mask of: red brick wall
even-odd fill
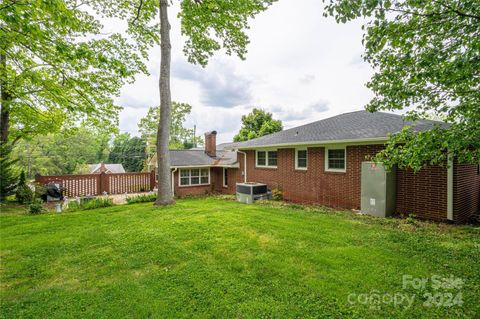
[[[243,177],[241,173],[243,169],[243,158],[242,160],[242,164],[240,164],[240,168],[227,168],[228,180],[228,187],[223,187],[223,167],[214,167],[210,168],[210,185],[192,186],[179,186],[179,182],[178,178],[179,171],[175,171],[174,175],[175,195],[180,197],[190,195],[200,195],[209,194],[214,192],[219,193],[231,194],[235,194],[236,190],[236,182],[243,182]],[[242,158],[243,155],[239,154],[239,158]]]
[[[347,146],[347,171],[344,173],[326,172],[324,168],[325,152],[324,147],[316,147],[308,148],[308,167],[307,171],[295,170],[295,149],[278,149],[278,164],[276,169],[255,167],[255,151],[247,151],[248,181],[262,182],[267,184],[271,188],[280,188],[284,193],[284,198],[289,201],[305,203],[315,203],[328,206],[360,209],[361,183],[361,162],[381,149],[382,145]],[[430,166],[415,173],[410,170],[397,170],[397,196],[396,209],[397,213],[409,214],[414,213],[420,218],[444,221],[447,217],[447,169],[439,166]],[[477,173],[476,165],[455,165],[454,172],[454,220],[461,223],[467,221],[471,215],[480,210],[480,177]],[[223,188],[223,168],[215,167],[210,170],[211,184],[204,186],[178,187],[178,172],[175,173],[175,192],[177,196],[194,195],[200,195],[216,192],[235,194],[237,182],[243,182],[244,178],[242,174],[244,163],[243,154],[238,153],[239,168],[228,168],[228,187]]]
[[[478,173],[478,169],[476,165],[460,164],[455,163],[454,168],[454,211],[453,213],[455,221],[461,223],[468,222],[471,216],[480,212],[480,176]]]
[[[315,203],[335,207],[339,207],[360,209],[360,177],[361,162],[364,161],[367,155],[373,155],[381,149],[382,145],[367,145],[363,146],[347,146],[347,169],[345,173],[331,172],[325,171],[325,148],[321,147],[308,148],[308,170],[295,170],[295,149],[278,149],[278,164],[276,169],[268,168],[255,168],[255,151],[248,151],[248,180],[265,183],[272,188],[278,188],[283,191],[285,199],[293,202]]]
[[[228,187],[223,187],[223,168],[219,168],[220,184],[221,188],[221,192],[227,194],[235,194],[236,192],[236,183],[244,182],[244,177],[242,173],[244,169],[244,155],[238,152],[237,156],[239,165],[239,168],[229,168],[227,169],[228,179]]]
[[[411,170],[397,170],[397,196],[396,207],[397,213],[402,213],[406,215],[410,214],[414,214],[421,218],[442,221],[447,220],[447,168],[438,166],[430,166],[415,173]]]
[[[213,178],[212,171],[210,173],[210,181],[210,185],[188,186],[179,186],[179,170],[177,170],[174,174],[174,185],[175,195],[180,197],[190,195],[203,195],[211,193],[213,191],[212,178]]]
[[[248,181],[252,181],[266,183],[271,188],[278,188],[283,191],[285,199],[293,202],[314,203],[334,207],[340,207],[354,209],[360,209],[361,183],[361,162],[382,149],[383,145],[363,145],[359,146],[347,146],[347,168],[345,173],[339,173],[325,171],[325,148],[321,147],[308,148],[308,170],[295,170],[295,149],[278,149],[278,163],[277,168],[255,168],[255,151],[247,151]],[[421,218],[440,220],[446,219],[446,202],[447,198],[446,169],[438,167],[429,167],[416,174],[402,171],[397,171],[397,213],[414,213]]]

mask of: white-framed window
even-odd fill
[[[295,152],[295,169],[300,170],[305,170],[307,169],[308,161],[308,152],[306,148],[302,149],[296,149]]]
[[[257,150],[256,153],[256,166],[259,167],[265,167],[276,168],[277,166],[277,150]]]
[[[227,168],[223,168],[223,187],[228,187],[228,170]]]
[[[210,184],[210,168],[193,168],[191,169],[180,169],[179,174],[179,186],[183,186],[207,185]]]
[[[325,171],[340,172],[346,172],[346,148],[344,147],[328,147],[326,148],[325,149]]]

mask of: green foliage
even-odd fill
[[[272,199],[278,201],[282,201],[283,199],[283,191],[277,188],[273,188],[275,189],[272,189]]]
[[[12,159],[12,148],[10,144],[6,143],[0,143],[0,201],[4,201],[7,196],[14,194],[17,185],[18,177],[14,170],[14,166],[17,161],[16,159]]]
[[[71,211],[88,210],[107,207],[114,206],[113,200],[110,198],[95,197],[87,200],[73,201],[68,202],[68,205],[66,211]]]
[[[43,206],[43,202],[41,199],[37,198],[35,198],[28,206],[27,212],[30,214],[35,215],[40,214],[46,211],[44,207]]]
[[[187,37],[184,52],[191,63],[199,64],[203,66],[207,64],[208,60],[214,53],[223,47],[228,55],[235,54],[243,60],[247,52],[246,46],[249,42],[245,30],[249,28],[248,24],[249,20],[259,13],[265,11],[275,0],[244,0],[240,1],[210,0],[206,1],[190,0],[182,0],[179,16],[181,20],[181,30],[183,35]]]
[[[46,186],[40,183],[34,183],[34,198],[41,198],[46,192]]]
[[[16,163],[21,169],[25,170],[30,166],[30,178],[36,174],[47,175],[59,175],[77,173],[86,168],[86,164],[93,164],[101,162],[105,162],[108,158],[108,144],[111,134],[107,132],[85,127],[79,127],[74,129],[66,130],[45,135],[39,135],[29,140],[21,140],[16,144],[13,154],[20,160]]]
[[[397,134],[391,136],[387,149],[378,155],[377,160],[385,161],[387,165],[397,164],[401,167],[410,167],[417,170],[427,163],[432,164],[444,164],[448,154],[453,154],[462,163],[480,164],[480,60],[478,55],[480,44],[480,8],[478,0],[444,0],[440,1],[420,0],[362,0],[358,1],[342,0],[323,0],[328,3],[325,15],[334,15],[338,22],[346,22],[359,17],[366,17],[366,33],[363,40],[365,48],[364,59],[372,65],[376,71],[371,80],[367,85],[374,93],[374,97],[367,106],[369,111],[388,110],[407,110],[407,119],[440,118],[451,125],[445,129],[436,128],[428,132],[414,133],[408,128]]]
[[[480,238],[477,227],[418,222],[414,227],[399,219],[383,219],[309,206],[302,210],[278,202],[250,205],[210,198],[179,199],[176,206],[158,207],[151,205],[124,205],[65,216],[40,215],[34,218],[20,214],[0,214],[2,270],[2,316],[6,318],[84,318],[88,304],[88,313],[100,318],[264,318],[477,318],[480,312],[479,273]],[[465,283],[461,289],[433,289],[429,283],[421,292],[410,287],[402,290],[402,277],[405,273],[417,278],[430,278],[434,274],[448,279],[452,275]],[[464,304],[450,307],[425,307],[423,293],[453,293],[462,292]],[[348,295],[391,296],[397,292],[417,296],[409,308],[406,304],[382,303],[375,297],[370,304],[349,302]]]
[[[198,145],[203,145],[203,140],[200,136],[196,136],[193,142],[193,129],[184,128],[185,117],[191,113],[192,106],[186,103],[181,103],[172,101],[172,105],[170,127],[170,134],[169,149],[183,149],[191,145],[193,146],[194,142]],[[150,107],[146,116],[142,118],[138,124],[139,131],[143,139],[147,140],[147,147],[146,151],[149,158],[156,152],[156,138],[159,120],[160,118],[160,106],[155,107]]]
[[[148,194],[146,195],[140,195],[129,197],[126,198],[127,203],[130,204],[137,203],[150,202],[154,202],[157,198],[157,194]]]
[[[109,156],[109,162],[122,164],[127,172],[139,172],[143,169],[146,158],[145,150],[146,148],[146,141],[142,138],[136,137],[132,137],[127,133],[123,133],[118,135],[117,135],[113,142],[113,146],[111,152]]]
[[[262,109],[254,108],[251,113],[242,116],[242,126],[238,134],[234,136],[234,142],[244,141],[252,139],[273,133],[281,131],[283,127],[281,120],[274,120],[271,113],[267,112]]]
[[[148,73],[140,58],[146,57],[146,51],[141,49],[143,42],[133,43],[119,32],[105,33],[100,18],[123,18],[125,13],[120,10],[121,2],[106,0],[94,0],[82,3],[74,0],[56,1],[37,0],[28,2],[13,0],[3,0],[0,5],[0,54],[2,61],[0,68],[3,95],[2,108],[10,114],[11,139],[21,138],[35,134],[42,134],[56,131],[65,126],[75,125],[80,121],[112,130],[118,123],[118,114],[120,107],[114,104],[113,97],[119,94],[119,90],[125,82],[133,80],[136,73],[141,72]]]
[[[407,218],[406,217],[406,222],[409,224],[416,224],[416,215],[414,214],[409,214]]]
[[[24,171],[21,171],[21,172],[20,176],[15,195],[16,199],[20,204],[24,204],[29,203],[33,200],[34,196],[34,193],[31,188],[27,185]]]

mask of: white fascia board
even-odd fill
[[[376,137],[378,138],[360,139],[333,140],[321,141],[314,141],[293,143],[271,144],[262,145],[245,147],[238,147],[239,150],[266,149],[264,148],[292,148],[300,146],[307,147],[312,147],[325,145],[336,144],[344,144],[355,145],[364,144],[362,145],[369,144],[382,144],[387,141],[388,141],[389,137]]]
[[[237,164],[227,165],[196,165],[178,166],[170,166],[171,169],[173,169],[180,168],[178,169],[187,168],[210,168],[214,167],[233,168],[238,168],[239,166],[238,162]]]

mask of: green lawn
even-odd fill
[[[154,208],[150,203],[120,206],[81,212],[32,216],[21,214],[1,214],[1,316],[5,318],[26,317],[34,318],[167,317],[275,318],[311,317],[334,318],[358,317],[427,318],[478,317],[480,313],[480,239],[478,228],[419,223],[412,225],[404,221],[379,219],[311,208],[302,210],[300,206],[260,205],[246,205],[216,198],[179,200],[174,207]],[[465,281],[461,288],[435,290],[430,279],[424,291],[402,286],[402,275],[422,278],[455,276]],[[448,293],[461,294],[462,305],[425,307],[426,293]],[[384,294],[414,296],[413,306],[393,305]],[[379,294],[385,302],[365,304],[359,294]]]

